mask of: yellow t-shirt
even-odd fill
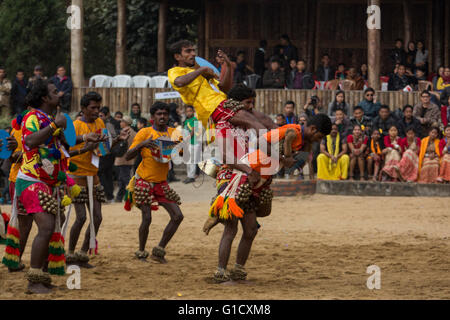
[[[21,159],[20,161],[16,162],[17,163],[12,164],[9,177],[9,181],[14,182],[16,182],[16,179],[22,163]],[[16,140],[18,144],[18,146],[14,152],[18,152],[23,151],[22,142],[22,131],[13,129],[11,134],[13,135]]]
[[[160,155],[159,151],[148,148],[142,148],[141,151],[142,161],[138,167],[136,172],[140,178],[148,182],[153,182],[158,183],[166,181],[169,168],[169,163],[158,162]],[[132,149],[142,142],[150,138],[155,139],[165,136],[170,137],[172,141],[178,141],[180,136],[177,132],[175,128],[170,128],[168,127],[166,132],[157,131],[152,127],[148,127],[140,130],[136,135],[129,149]]]
[[[78,166],[76,172],[69,172],[72,174],[79,176],[95,176],[99,169],[92,164],[92,159],[93,151],[88,151],[88,152],[75,156],[71,157],[70,161]],[[100,131],[106,127],[102,119],[98,118],[92,123],[87,123],[83,121],[79,120],[75,120],[74,124],[76,136],[78,136],[94,132],[95,133],[101,133]],[[74,150],[78,150],[84,148],[85,142],[73,146],[75,147],[70,147],[70,151]]]
[[[208,118],[222,101],[227,99],[227,95],[221,91],[218,86],[220,82],[215,79],[208,81],[203,76],[199,76],[189,84],[183,87],[177,87],[174,83],[176,78],[183,76],[196,70],[192,68],[175,67],[168,70],[168,75],[169,81],[174,89],[179,92],[184,103],[194,107],[199,119],[205,128],[207,127]]]

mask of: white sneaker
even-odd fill
[[[293,173],[294,176],[298,176],[300,173],[301,172],[297,169],[295,169],[295,171]]]

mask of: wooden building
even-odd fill
[[[369,64],[374,73],[383,74],[390,72],[389,53],[394,46],[395,39],[402,38],[405,42],[422,40],[429,51],[429,69],[435,71],[439,65],[449,65],[450,53],[449,45],[450,35],[450,1],[446,0],[195,0],[191,1],[171,0],[161,0],[160,22],[164,22],[168,5],[187,7],[193,8],[201,12],[198,24],[198,54],[212,61],[216,51],[220,48],[233,55],[242,49],[245,53],[248,63],[252,65],[255,51],[258,47],[259,40],[266,39],[269,47],[266,54],[271,55],[274,46],[279,44],[280,34],[288,34],[294,45],[298,48],[299,56],[306,60],[308,68],[312,71],[316,69],[323,54],[328,52],[334,65],[342,61],[348,66],[358,66],[368,62],[368,51],[372,53],[372,59]],[[373,3],[381,7],[381,30],[368,30],[366,23],[368,17],[366,8]],[[165,60],[165,47],[160,47],[158,59],[160,71],[168,67]],[[159,46],[165,46],[165,30],[160,30]],[[160,23],[160,28],[165,28],[164,23]]]

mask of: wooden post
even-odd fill
[[[71,75],[74,87],[78,88],[82,87],[84,80],[84,74],[83,51],[84,44],[83,41],[83,22],[84,18],[83,9],[83,0],[72,0],[72,5],[79,9],[71,13],[76,16],[79,12],[79,17],[73,16],[72,19],[79,20],[79,28],[72,26],[71,31]]]
[[[126,7],[126,0],[117,0],[118,10],[117,26],[116,47],[116,73],[117,75],[121,74],[125,74],[126,66]]]
[[[316,69],[314,55],[314,36],[316,33],[316,15],[312,14],[308,14],[307,19],[309,27],[307,33],[307,48],[306,59],[307,65],[311,72],[315,72]],[[316,12],[316,1],[310,0],[305,3],[306,12],[312,13]]]
[[[450,17],[450,2],[446,0],[445,5],[445,18],[446,16],[445,23],[445,27],[444,42],[445,40],[444,46],[445,64],[446,66],[450,66],[450,49],[449,45],[450,37],[450,22],[448,17]]]
[[[205,5],[205,1],[202,1],[201,6],[199,11],[198,28],[198,42],[197,46],[198,48],[197,53],[200,57],[204,57],[205,55]]]
[[[433,18],[432,16],[433,24],[433,66],[434,66],[433,70],[437,70],[437,68],[443,64],[443,38],[444,16],[444,4],[443,0],[433,0]]]
[[[210,18],[211,12],[211,6],[209,1],[207,0],[205,0],[205,42],[204,40],[205,45],[204,54],[204,58],[207,60],[209,60],[209,50],[210,32],[210,22],[211,16]]]
[[[320,52],[319,47],[320,41],[319,43],[320,29],[320,12],[321,2],[322,1],[318,0],[316,2],[316,9],[315,13],[316,17],[315,30],[315,36],[314,55],[314,70],[317,70],[319,63],[320,58],[319,55]]]
[[[404,46],[406,51],[408,51],[408,45],[411,40],[411,20],[410,5],[410,1],[408,0],[403,0],[403,4],[404,22]]]
[[[158,56],[157,54],[158,62],[158,72],[164,72],[166,67],[166,21],[168,6],[168,0],[161,0],[159,9],[159,13],[158,36]]]
[[[369,86],[376,90],[380,90],[380,59],[381,47],[380,40],[381,38],[380,29],[372,28],[368,28],[368,54],[367,52],[368,60],[368,80]],[[368,0],[368,5],[375,5],[380,6],[380,0]]]

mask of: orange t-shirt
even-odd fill
[[[142,148],[141,151],[142,161],[136,171],[137,175],[142,179],[148,182],[160,183],[167,180],[167,176],[169,168],[169,163],[159,161],[160,155],[159,151],[148,148]],[[136,135],[129,149],[133,149],[139,144],[150,138],[155,139],[165,136],[171,138],[172,141],[178,141],[180,137],[175,128],[168,127],[166,132],[157,131],[152,127],[148,127],[140,130]],[[167,161],[169,157],[165,157]]]
[[[92,159],[93,151],[89,151],[84,153],[70,158],[71,162],[77,165],[77,171],[69,173],[79,176],[95,176],[99,169],[92,164]],[[94,132],[100,133],[100,131],[106,127],[102,119],[98,118],[93,122],[89,123],[79,120],[75,120],[73,124],[75,128],[76,136],[78,136]],[[78,150],[83,148],[86,142],[83,142],[74,146],[70,148],[70,151],[74,150]]]
[[[13,164],[12,164],[9,177],[9,181],[14,182],[16,182],[16,179],[22,163],[22,160],[21,160],[17,162]],[[23,151],[22,140],[22,131],[13,129],[11,134],[16,140],[18,144],[18,146],[14,152],[18,152]]]
[[[264,133],[264,137],[268,143],[276,143],[285,138],[287,130],[290,129],[294,129],[296,133],[296,137],[292,143],[292,150],[294,151],[298,151],[302,148],[303,144],[302,131],[301,125],[295,124],[288,124],[283,126],[276,129],[271,130],[265,134]]]

